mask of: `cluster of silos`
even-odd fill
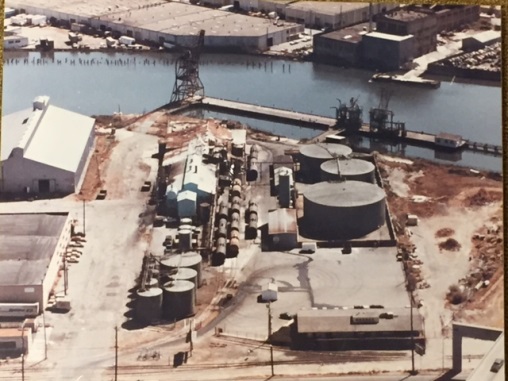
[[[249,155],[247,161],[247,165],[246,180],[250,182],[251,181],[256,181],[259,175],[259,153],[260,149],[259,145],[255,144],[254,143],[251,147]]]
[[[166,283],[162,287],[163,294],[162,307],[162,317],[168,320],[178,320],[195,314],[196,296],[196,289],[201,285],[201,265],[202,259],[200,254],[196,253],[186,253],[179,255],[175,255],[163,260],[160,262],[161,272],[165,274]]]
[[[254,201],[250,201],[247,209],[245,213],[245,220],[247,225],[245,231],[245,239],[256,239],[258,232],[258,206]]]
[[[322,163],[320,168],[321,172],[321,181],[330,181],[351,180],[371,183],[375,183],[375,168],[374,164],[368,161],[359,159],[352,158],[350,159],[333,159]]]
[[[332,240],[342,240],[362,237],[377,229],[385,223],[385,194],[383,189],[371,183],[356,181],[343,181],[341,182],[321,182],[308,186],[304,192],[304,222],[303,227],[306,234],[314,238]]]
[[[301,145],[298,158],[300,163],[300,173],[305,181],[308,183],[312,183],[320,181],[321,164],[332,159],[337,159],[346,158],[350,156],[352,152],[351,148],[345,145],[329,143],[319,143],[315,144]]]

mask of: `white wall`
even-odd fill
[[[74,192],[78,193],[84,180],[90,161],[94,151],[95,143],[95,128],[92,128],[85,148],[83,153],[79,164],[74,177],[74,183],[75,187]]]
[[[25,47],[29,44],[29,40],[26,36],[12,36],[15,38],[7,37],[4,40],[4,44],[3,42],[4,49],[16,49],[20,48]]]

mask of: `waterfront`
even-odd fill
[[[367,82],[372,72],[350,69],[341,69],[330,66],[253,56],[204,54],[200,71],[206,94],[210,96],[328,116],[334,116],[333,106],[337,105],[337,98],[345,101],[357,96],[364,110],[364,120],[368,119],[368,108],[378,105],[380,89],[386,88],[393,92],[389,106],[393,110],[397,121],[405,121],[407,129],[432,133],[445,132],[459,134],[468,139],[497,145],[501,140],[501,89],[497,87],[444,82],[439,90],[432,90]],[[50,96],[53,104],[89,115],[110,114],[119,110],[125,113],[139,113],[149,111],[168,102],[173,88],[175,55],[170,54],[130,53],[99,53],[56,52],[43,58],[39,52],[5,52],[3,109],[6,114],[25,108],[37,94],[46,94]],[[462,164],[484,167],[483,162],[493,162],[493,166],[486,164],[490,169],[501,170],[501,159],[466,153],[462,158],[471,156],[472,162]],[[295,132],[286,135],[295,138],[309,138],[314,134],[298,128],[302,134]]]

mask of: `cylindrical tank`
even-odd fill
[[[189,252],[184,254],[178,255],[173,255],[166,259],[160,261],[161,271],[168,272],[171,270],[181,268],[191,268],[197,272],[198,288],[201,283],[201,265],[202,259],[200,254],[193,252]]]
[[[226,255],[226,238],[221,237],[217,239],[216,246],[216,252],[222,254]]]
[[[240,186],[242,185],[242,183],[241,179],[237,177],[238,178],[234,178],[233,181],[233,186],[237,185]]]
[[[253,239],[257,238],[258,217],[257,214],[251,213],[249,217],[249,220],[245,231],[245,235],[246,239]]]
[[[339,177],[338,173],[340,167],[340,174],[343,180],[349,180],[360,181],[374,183],[375,179],[375,165],[367,160],[354,159],[341,160],[337,163],[336,159],[329,160],[321,164],[321,181],[339,181]]]
[[[199,215],[200,221],[204,224],[208,223],[210,219],[210,211],[211,207],[209,203],[201,203],[199,206]]]
[[[231,209],[232,215],[235,214],[239,214],[241,209],[241,204],[237,202],[233,202],[231,206]]]
[[[243,188],[239,185],[234,185],[233,184],[231,193],[232,197],[241,197],[242,189]]]
[[[179,250],[182,252],[186,252],[191,250],[192,240],[192,230],[180,230],[178,231],[179,245]]]
[[[194,230],[194,226],[187,224],[181,224],[178,229],[180,231],[185,230],[189,230],[193,231]]]
[[[239,212],[236,211],[231,214],[231,219],[232,223],[234,221],[240,221],[240,216]]]
[[[240,238],[240,234],[238,230],[231,230],[230,235],[230,239],[237,238],[235,239],[239,239]]]
[[[233,258],[238,256],[239,250],[239,242],[238,238],[231,238],[227,248],[227,258]]]
[[[230,226],[230,232],[235,231],[240,231],[240,224],[239,220],[232,220]]]
[[[175,273],[169,275],[169,277],[173,280],[185,280],[190,281],[195,284],[197,283],[197,271],[191,268],[184,267],[180,267]]]
[[[374,184],[356,181],[347,181],[335,183],[322,182],[307,187],[304,193],[304,229],[307,234],[313,237],[323,239],[349,239],[362,237],[377,229],[385,223],[385,193],[381,188]]]
[[[137,291],[137,297],[135,305],[135,316],[136,320],[146,323],[152,323],[156,322],[160,320],[162,316],[162,311],[163,293],[162,289],[156,287],[143,289],[142,291],[141,289]]]
[[[215,250],[212,254],[211,259],[211,266],[215,267],[220,266],[221,266],[224,264],[226,257],[224,253],[220,253],[216,251]]]
[[[226,203],[221,203],[219,207],[218,218],[227,218],[229,214],[229,209]]]
[[[190,218],[181,218],[180,221],[180,225],[192,225],[192,219]]]
[[[256,161],[249,161],[249,167],[246,173],[246,180],[250,182],[252,181],[256,181],[258,179],[259,169]]]
[[[195,314],[195,286],[192,282],[184,280],[177,280],[166,283],[163,288],[163,304],[162,309],[164,318],[165,318],[171,321],[178,320],[191,316]]]
[[[224,237],[224,239],[227,235],[227,220],[224,218],[220,218],[218,224],[217,233],[217,237]]]
[[[300,169],[302,174],[306,180],[313,182],[319,181],[320,177],[320,165],[326,161],[336,158],[342,158],[349,157],[352,152],[351,148],[341,144],[323,143],[318,143],[316,144],[311,144],[301,145],[299,153]]]

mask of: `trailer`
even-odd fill
[[[120,44],[123,44],[127,46],[131,46],[131,45],[135,44],[135,39],[131,37],[125,36],[121,36],[118,40]]]
[[[17,317],[19,318],[36,317],[39,313],[39,303],[0,303],[0,318],[13,318]]]

